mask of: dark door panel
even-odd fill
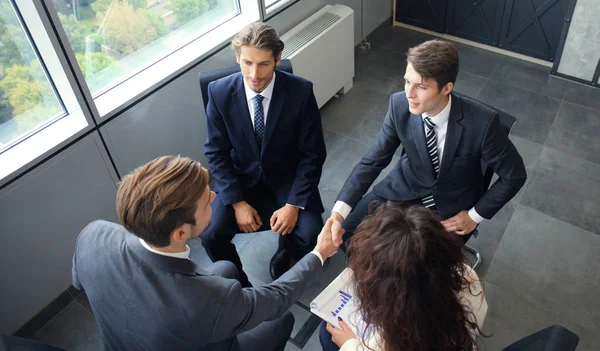
[[[456,36],[490,45],[496,46],[500,32],[505,0],[449,0],[446,24],[446,33]]]
[[[506,7],[499,42],[499,46],[505,49],[545,60],[553,61],[560,37],[570,0],[506,0]]]
[[[443,32],[445,24],[446,10],[448,0],[396,0],[396,20],[400,22],[417,26],[421,28],[427,29],[439,32]]]

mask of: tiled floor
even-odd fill
[[[600,288],[597,273],[600,269],[600,222],[598,215],[600,206],[600,90],[550,77],[548,68],[457,43],[460,53],[461,69],[456,87],[458,91],[515,115],[518,121],[512,132],[511,138],[525,160],[529,177],[525,188],[491,220],[481,224],[479,237],[471,239],[470,243],[481,251],[484,261],[479,274],[484,278],[489,309],[484,330],[491,337],[483,339],[482,350],[497,350],[530,333],[553,324],[562,324],[582,337],[578,350],[600,350],[600,302],[593,297]],[[347,94],[331,101],[321,109],[328,154],[320,186],[327,214],[332,207],[336,196],[354,165],[366,151],[378,132],[385,114],[389,94],[402,89],[406,49],[432,37],[424,34],[384,25],[371,35],[372,48],[366,52],[357,50],[354,88]],[[82,294],[35,335],[39,339],[72,350],[100,349],[100,337],[89,305]],[[235,237],[235,241],[254,285],[271,281],[267,272],[268,260],[276,248],[275,235],[269,232]],[[329,265],[326,274],[300,300],[306,304],[321,290],[344,265],[343,255],[337,255]],[[199,262],[209,262],[200,244],[195,241],[192,245],[193,258]],[[310,314],[294,305],[296,319],[295,334]],[[318,333],[314,333],[304,350],[319,350]],[[294,345],[288,344],[287,350],[298,350]]]

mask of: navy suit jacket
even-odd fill
[[[127,231],[120,225],[104,221],[94,221],[81,231],[76,243],[72,269],[73,285],[78,289],[85,290],[101,332],[105,350],[172,350],[235,351],[240,349],[237,335],[253,328],[265,321],[274,320],[282,316],[322,272],[322,265],[318,257],[309,253],[277,280],[270,284],[255,288],[242,288],[238,281],[212,274],[194,264],[191,260],[169,257],[153,253],[144,248],[137,237]]]
[[[355,167],[338,196],[338,200],[345,202],[354,208],[382,170],[390,163],[397,148],[402,144],[403,153],[399,161],[387,177],[374,187],[375,194],[386,199],[396,201],[406,201],[418,199],[433,193],[436,206],[443,218],[449,218],[464,210],[468,210],[474,206],[478,214],[490,220],[519,190],[526,181],[526,171],[522,158],[500,125],[498,113],[476,101],[453,94],[445,144],[439,176],[435,177],[430,157],[427,148],[422,117],[410,113],[405,93],[399,92],[391,96],[388,111],[377,139],[367,153]],[[489,189],[485,189],[483,180],[482,161],[492,168],[499,178]]]
[[[208,102],[206,110],[208,135],[205,145],[205,151],[212,174],[216,182],[215,189],[224,205],[229,205],[244,200],[242,190],[253,186],[262,178],[275,195],[278,201],[283,204],[287,203],[308,209],[323,212],[323,207],[319,193],[318,186],[326,153],[320,115],[313,91],[311,82],[283,71],[277,70],[272,98],[268,112],[263,140],[262,149],[259,149],[249,111],[241,73],[236,73],[210,83],[208,87]]]

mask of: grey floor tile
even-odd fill
[[[93,311],[90,303],[85,293],[83,293],[79,295],[75,301],[88,312],[93,314]]]
[[[591,231],[595,229],[594,224],[598,222],[595,218],[600,211],[600,204],[597,197],[600,187],[600,180],[597,176],[600,172],[600,166],[548,147],[543,147],[536,169],[530,177],[527,187],[519,203],[531,207],[548,215]]]
[[[527,91],[519,88],[509,86],[490,79],[484,87],[481,92],[478,99],[487,104],[511,114],[517,118],[517,123],[513,129],[512,134],[516,135],[535,142],[542,144],[544,143],[560,106],[561,100]]]
[[[354,166],[359,162],[362,157],[368,150],[368,145],[349,139],[342,144],[336,152],[329,156],[324,165],[320,185],[321,190],[328,190],[336,193],[340,191],[347,178],[350,174]]]
[[[306,290],[302,296],[299,301],[306,306],[310,306],[310,302],[337,277],[346,266],[346,258],[343,252],[339,251],[337,254],[327,260],[324,269],[323,274],[308,288]]]
[[[477,272],[480,278],[483,279],[487,272],[491,262],[503,237],[514,211],[516,204],[509,202],[490,220],[487,220],[481,223],[478,229],[479,234],[478,237],[470,237],[468,244],[475,248],[480,252],[482,258],[482,262]]]
[[[519,203],[521,198],[527,187],[527,185],[532,176],[532,175],[536,168],[540,155],[542,149],[542,145],[514,135],[510,135],[510,138],[513,143],[522,157],[525,165],[528,178],[525,185],[524,185],[511,201],[517,204]],[[495,181],[497,177],[495,174],[493,181]]]
[[[564,99],[569,102],[585,106],[600,111],[600,88],[596,87],[589,86],[574,82],[570,82]]]
[[[295,318],[295,321],[293,329],[291,335],[292,338],[295,337],[300,330],[303,326],[304,324],[312,314],[299,306],[294,304],[290,308],[290,310],[293,314]]]
[[[464,71],[460,71],[455,85],[454,90],[469,97],[476,99],[487,81],[486,77],[479,76],[475,74]]]
[[[67,350],[98,350],[102,348],[102,343],[99,329],[93,315],[76,302],[72,302],[52,320],[42,328],[34,334],[34,339],[48,344],[60,347]]]
[[[587,316],[580,318],[574,312],[562,308],[560,303],[550,304],[542,302],[535,296],[525,293],[517,287],[511,286],[502,286],[485,281],[484,286],[489,308],[483,331],[490,338],[480,337],[478,341],[479,349],[483,351],[490,351],[501,350],[505,347],[528,335],[555,324],[560,324],[577,334],[580,338],[580,342],[577,348],[578,351],[585,350],[598,350],[598,338],[592,328],[595,324],[585,325],[589,320]]]
[[[600,165],[600,111],[595,110],[566,102],[563,102],[559,110],[555,121],[551,129],[546,145],[557,149],[564,152],[587,160]]]
[[[319,189],[321,197],[324,207],[324,211],[322,215],[323,219],[325,220],[329,217],[338,195],[339,191],[330,189],[325,187],[319,186]]]
[[[506,58],[506,61],[497,65],[492,74],[490,79],[509,85],[532,91],[541,94],[557,98],[562,100],[570,83],[565,80],[552,78],[550,75],[551,68],[514,58]]]
[[[348,137],[325,129],[323,132],[324,134],[324,138],[326,146],[327,155],[329,156],[335,152],[347,138]]]
[[[373,45],[379,46],[398,53],[405,54],[409,48],[416,46],[423,42],[437,38],[428,34],[427,34],[401,27],[395,27],[388,24],[383,24],[370,35],[370,40]]]
[[[278,234],[271,231],[257,232],[252,239],[243,249],[239,251],[239,255],[242,262],[243,268],[249,278],[251,283],[255,286],[267,284],[273,281],[269,272],[269,266],[271,258],[278,248]]]
[[[364,87],[381,92],[386,95],[390,95],[392,93],[403,89],[404,83],[403,77],[405,72],[406,64],[406,58],[402,55],[373,45],[370,50],[355,50],[355,66],[354,87]]]
[[[351,135],[354,131],[367,116],[374,106],[389,99],[389,95],[370,89],[357,86],[351,89],[349,93],[341,96],[329,102],[321,109],[322,123],[324,128],[342,135],[347,136]]]
[[[372,108],[367,115],[367,119],[373,120],[377,121],[381,123],[383,122],[388,111],[389,105],[389,96],[388,99],[379,103]],[[394,93],[396,92],[403,91],[403,89],[398,89],[400,90],[394,91]]]
[[[582,347],[593,349],[600,347],[600,336],[596,333],[600,325],[600,304],[595,297],[600,285],[596,273],[600,267],[600,259],[597,254],[600,249],[600,236],[594,234],[544,214],[526,206],[519,205],[516,210],[486,276],[487,293],[491,320],[495,314],[500,314],[502,323],[498,323],[496,327],[512,329],[522,328],[524,335],[512,334],[518,338],[552,324],[561,324],[580,335]],[[500,293],[494,294],[489,291],[490,283],[500,288]]]
[[[382,122],[374,119],[370,119],[366,118],[359,126],[350,136],[351,139],[358,141],[366,145],[371,146],[375,142],[380,131],[382,126]]]
[[[457,48],[459,53],[460,71],[464,71],[484,77],[490,77],[496,65],[506,62],[507,58],[506,56],[498,54],[482,49],[474,47],[469,45],[456,42],[453,42]]]

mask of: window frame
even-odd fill
[[[266,4],[266,0],[259,0],[261,4],[262,16],[262,21],[266,21],[270,19],[279,13],[301,0],[277,0],[272,4],[268,6]]]
[[[85,101],[77,86],[75,78],[70,70],[68,62],[60,49],[60,45],[47,14],[47,10],[42,2],[26,0],[10,0],[14,8],[25,33],[37,56],[54,91],[63,107],[64,113],[56,116],[27,133],[10,144],[0,152],[0,187],[17,177],[23,169],[28,168],[65,144],[79,137],[92,128],[93,122],[91,114],[83,108]]]

